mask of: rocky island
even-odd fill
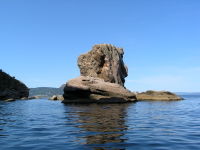
[[[27,99],[29,95],[29,90],[27,86],[25,84],[18,80],[6,73],[1,70],[0,71],[0,100],[6,100],[23,99]]]
[[[179,100],[183,100],[183,98],[179,96],[178,96],[175,94],[171,92],[167,91],[154,91],[150,90],[145,92],[139,93],[137,95],[137,100],[141,100],[139,101],[145,100],[149,100],[160,101],[164,101]]]
[[[128,75],[128,70],[123,61],[124,52],[122,48],[118,48],[110,44],[99,44],[94,46],[93,46],[92,50],[85,54],[81,55],[78,59],[78,65],[80,69],[81,76],[71,80],[66,83],[64,90],[64,96],[63,94],[64,99],[63,103],[119,103],[132,102],[136,101],[136,94],[128,90],[124,87],[125,79]]]

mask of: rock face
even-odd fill
[[[115,83],[124,86],[125,80],[125,76],[126,78],[128,74],[128,70],[126,66],[124,65],[123,58],[124,53],[122,48],[118,48],[112,45],[108,44],[100,44],[93,46],[92,50],[87,53],[80,56],[79,55],[78,61],[78,65],[80,69],[80,72],[82,76],[87,76],[100,78],[102,79],[106,82]]]
[[[158,100],[162,101],[167,101],[176,100],[180,100],[184,99],[180,97],[173,93],[166,91],[145,91],[147,92],[139,93],[137,95],[137,100],[151,100],[160,101]]]
[[[136,98],[135,94],[129,91],[122,86],[118,84],[106,82],[103,79],[86,76],[80,76],[80,77],[70,80],[66,85],[64,89],[64,99],[63,103],[117,103],[132,102],[136,100]]]
[[[29,90],[26,85],[21,82],[18,80],[17,80],[1,70],[0,71],[0,100],[17,99],[19,99],[24,98],[29,96]]]

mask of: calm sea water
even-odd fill
[[[65,150],[69,149],[94,150],[155,150],[196,150],[200,149],[200,96],[196,95],[185,95],[186,100],[170,102],[152,102],[148,101],[126,104],[104,104],[99,105],[95,104],[85,105],[65,105],[57,101],[41,100],[21,100],[13,102],[0,102],[0,150]]]

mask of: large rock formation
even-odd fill
[[[184,99],[180,97],[175,94],[168,91],[155,91],[149,90],[151,91],[148,91],[140,93],[137,94],[137,100],[149,100],[162,101],[166,101],[176,100],[180,100]]]
[[[128,73],[127,67],[124,64],[123,59],[123,55],[124,53],[122,48],[118,48],[112,45],[108,44],[98,44],[93,47],[91,51],[86,54],[81,55],[78,59],[78,65],[80,69],[81,75],[84,76],[97,77],[103,79],[104,79],[105,82],[115,83],[119,84],[123,86],[125,81],[125,77],[127,77]]]
[[[18,80],[17,80],[1,70],[0,71],[0,100],[17,99],[25,98],[26,96],[26,99],[29,95],[29,90],[26,85],[21,82]]]
[[[127,68],[124,64],[123,59],[123,53],[124,55],[123,49],[119,48],[109,44],[99,44],[94,46],[92,50],[86,54],[81,55],[78,59],[78,65],[80,69],[81,75],[80,77],[70,80],[66,85],[64,89],[64,99],[63,103],[113,103],[132,102],[136,100],[135,94],[131,92],[124,88],[125,78],[128,74],[127,72]]]
[[[88,77],[82,76],[79,77],[71,80],[66,84],[66,86],[64,90],[64,95],[63,95],[65,99],[63,102],[66,103],[119,103],[130,102],[135,101],[136,98],[134,93],[131,92],[127,90],[122,86],[118,84],[106,82],[103,79],[91,77],[87,76]]]

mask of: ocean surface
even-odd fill
[[[98,104],[76,105],[67,105],[63,104],[59,101],[51,101],[43,99],[33,100],[20,100],[12,102],[6,102],[0,101],[0,150],[80,150],[149,150],[200,150],[200,95],[182,95],[186,99],[182,101],[164,102],[147,101],[125,104]]]

